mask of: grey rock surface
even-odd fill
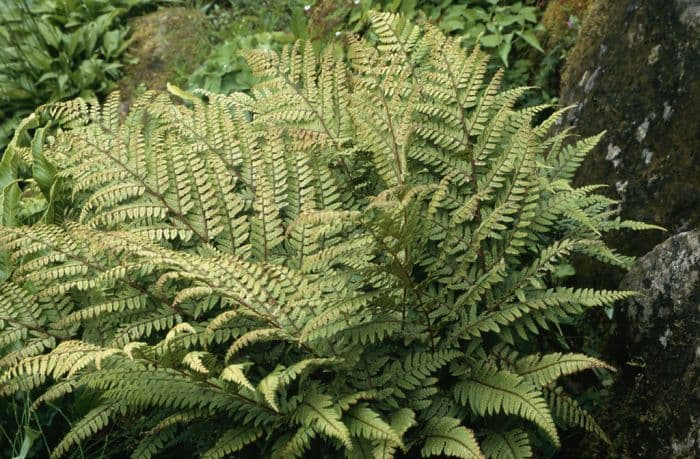
[[[700,227],[700,0],[597,0],[591,7],[576,46],[569,56],[562,80],[561,104],[577,106],[567,116],[561,128],[574,126],[577,134],[588,136],[607,130],[607,135],[582,165],[576,180],[578,184],[607,183],[609,195],[621,200],[622,217],[663,225],[673,234]],[[613,235],[609,242],[627,254],[641,256],[669,235],[651,231],[641,233]],[[597,272],[600,286],[614,287],[621,277],[601,273],[598,266],[587,270]]]
[[[639,260],[621,282],[620,289],[639,291],[640,295],[620,306],[616,311],[616,329],[611,342],[617,345],[617,362],[612,362],[620,369],[607,401],[603,401],[604,411],[597,416],[614,443],[611,449],[601,447],[594,453],[587,451],[582,457],[700,458],[700,230],[695,230],[672,236]]]

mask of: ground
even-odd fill
[[[119,83],[119,87],[125,100],[129,100],[140,85],[149,89],[165,90],[167,81],[176,85],[184,85],[190,73],[205,61],[211,48],[209,26],[207,19],[200,11],[190,8],[165,8],[136,18],[129,23],[133,31],[132,41],[128,51],[138,62],[126,67],[125,76]]]

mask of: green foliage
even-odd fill
[[[253,75],[252,71],[241,54],[245,51],[255,49],[279,51],[285,43],[294,42],[293,36],[284,32],[261,32],[242,35],[236,35],[216,46],[207,58],[206,62],[197,69],[188,79],[188,84],[193,87],[226,94],[235,91],[249,90],[257,82]]]
[[[97,401],[53,448],[55,458],[88,441],[119,434],[139,437],[123,443],[135,459],[190,450],[192,457],[308,457],[389,458],[412,454],[460,457],[531,457],[540,443],[560,444],[556,421],[603,434],[591,417],[556,385],[559,378],[589,368],[607,368],[603,362],[580,354],[541,354],[539,336],[589,308],[607,306],[633,293],[555,287],[556,274],[574,252],[627,266],[631,261],[605,246],[600,235],[613,229],[651,227],[614,218],[615,201],[593,193],[597,186],[573,188],[569,177],[596,137],[562,148],[566,133],[550,139],[546,134],[561,112],[534,127],[532,119],[545,107],[515,108],[525,89],[500,90],[501,72],[487,76],[488,57],[478,48],[466,54],[459,40],[447,38],[435,27],[418,28],[397,15],[372,14],[375,45],[351,35],[317,53],[309,42],[297,42],[279,54],[258,51],[248,56],[252,68],[263,81],[249,92],[224,96],[203,92],[202,99],[173,88],[189,105],[174,105],[169,95],[146,92],[121,121],[117,94],[100,107],[78,100],[43,107],[23,122],[0,165],[3,231],[0,237],[8,277],[0,286],[0,396],[32,391],[41,394],[36,406],[80,390]]]
[[[470,48],[478,42],[483,48],[494,51],[507,68],[509,64],[509,57],[514,46],[519,47],[529,47],[544,52],[536,33],[545,30],[539,23],[539,10],[535,5],[536,1],[492,0],[461,0],[453,1],[415,0],[375,0],[345,1],[326,0],[338,4],[339,8],[331,14],[335,16],[346,15],[350,28],[358,32],[366,23],[372,10],[381,10],[400,13],[411,19],[419,17],[434,24],[446,34],[464,36],[465,41]]]
[[[486,50],[499,57],[500,63],[506,67],[503,83],[506,87],[525,86],[534,86],[538,89],[528,92],[525,97],[526,105],[537,105],[543,103],[556,103],[559,91],[559,71],[568,50],[572,48],[578,31],[578,24],[575,20],[565,32],[546,30],[542,22],[542,2],[534,0],[383,0],[319,0],[311,7],[310,34],[315,37],[331,36],[334,31],[349,29],[354,32],[366,30],[370,11],[377,10],[401,13],[409,18],[436,24],[445,34],[463,37],[464,43],[470,48],[478,43]],[[563,35],[556,43],[549,43],[544,47],[540,40],[549,36],[552,32]],[[494,62],[491,69],[498,67]]]
[[[463,36],[465,45],[470,48],[478,43],[485,49],[497,54],[505,66],[509,67],[511,51],[517,48],[521,57],[529,48],[544,52],[536,35],[545,29],[538,23],[539,9],[523,2],[486,0],[472,1],[363,0],[356,2],[352,0],[321,0],[305,2],[293,1],[284,8],[265,5],[266,14],[261,16],[257,12],[262,7],[257,4],[253,6],[246,2],[232,4],[232,11],[236,14],[222,30],[222,42],[209,56],[206,63],[192,75],[189,81],[190,87],[225,93],[235,90],[247,90],[255,84],[250,69],[239,56],[240,52],[255,49],[270,49],[279,52],[283,45],[296,38],[308,38],[325,40],[342,31],[362,32],[368,28],[370,12],[376,10],[401,13],[409,19],[420,18],[435,24],[446,34]],[[215,9],[215,21],[221,21],[220,16],[232,14],[222,9]],[[523,84],[530,75],[521,75],[514,83]],[[285,16],[290,18],[289,23],[280,19]]]
[[[463,37],[463,42],[469,49],[478,43],[485,50],[498,56],[501,64],[506,66],[504,86],[536,86],[537,90],[528,92],[525,101],[527,105],[557,102],[559,81],[558,74],[567,52],[574,44],[578,24],[573,24],[566,34],[552,46],[544,47],[539,40],[548,33],[541,23],[541,7],[533,0],[518,1],[512,0],[431,1],[427,0],[311,0],[307,2],[296,0],[285,4],[252,4],[248,1],[236,2],[228,9],[215,5],[208,10],[211,20],[221,28],[219,45],[213,49],[205,63],[189,77],[188,84],[190,88],[200,88],[226,94],[234,90],[249,90],[256,82],[250,68],[239,53],[254,49],[282,50],[283,45],[296,38],[326,41],[343,32],[365,33],[368,29],[370,11],[377,10],[400,13],[408,18],[436,24],[445,34]],[[263,8],[266,13],[260,16],[257,12]],[[491,71],[499,65],[494,62]]]
[[[298,0],[289,2],[238,0],[231,0],[228,8],[214,4],[204,8],[211,22],[217,30],[217,45],[212,50],[204,63],[189,76],[188,87],[227,94],[233,91],[249,90],[257,82],[242,54],[253,49],[267,50],[279,52],[284,45],[304,36],[306,32],[306,25],[303,13],[304,1]]]
[[[109,90],[118,76],[122,65],[121,58],[128,44],[127,35],[128,31],[122,19],[129,10],[150,3],[137,0],[41,0],[7,0],[0,3],[0,151],[4,148],[19,120],[44,103],[80,96],[89,99]]]

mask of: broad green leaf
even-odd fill
[[[541,52],[545,52],[544,51],[538,39],[534,33],[530,30],[525,30],[523,31],[516,31],[515,33],[519,36],[531,46]]]
[[[42,192],[48,197],[55,173],[56,173],[56,169],[48,160],[45,156],[43,151],[45,132],[46,128],[43,127],[36,130],[33,138],[31,142],[31,146],[33,162],[32,164],[33,170],[33,177],[35,181],[39,186]]]
[[[501,43],[501,38],[502,37],[497,34],[488,34],[480,36],[480,41],[483,46],[491,48],[496,47]]]

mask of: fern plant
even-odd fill
[[[185,445],[201,457],[303,457],[396,458],[407,455],[463,457],[531,457],[542,440],[559,446],[558,425],[575,424],[605,438],[597,424],[556,382],[563,376],[608,364],[582,354],[542,353],[537,337],[588,308],[609,305],[633,293],[553,287],[551,276],[574,252],[626,267],[632,260],[606,247],[600,235],[614,229],[652,227],[616,218],[613,201],[595,193],[596,187],[572,188],[571,175],[600,136],[563,146],[569,134],[546,135],[562,111],[533,127],[532,118],[545,107],[515,108],[526,89],[500,90],[501,72],[487,77],[487,56],[477,48],[467,53],[458,41],[429,26],[421,29],[393,14],[372,15],[376,46],[352,35],[316,54],[309,43],[298,42],[281,53],[255,52],[247,57],[262,82],[249,93],[191,95],[172,88],[188,105],[174,104],[168,94],[145,93],[121,121],[115,94],[100,108],[78,100],[46,106],[24,121],[1,164],[3,227],[0,239],[8,278],[0,286],[0,395],[34,390],[34,408],[72,393],[89,393],[99,402],[53,447],[53,457],[61,457],[84,441],[122,430],[126,418],[147,425],[127,451],[134,458],[153,458]],[[21,143],[31,131],[32,144]]]

